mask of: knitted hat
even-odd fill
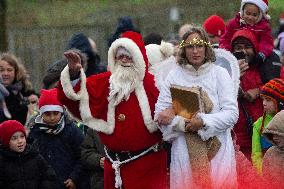
[[[203,26],[203,27],[208,34],[212,34],[216,36],[220,36],[219,37],[225,33],[225,23],[223,19],[219,16],[215,15],[213,15],[209,17],[204,21]]]
[[[6,120],[8,121],[4,121],[0,126],[0,136],[2,143],[4,146],[9,147],[9,143],[12,136],[15,132],[19,131],[23,132],[26,137],[26,134],[24,126],[19,122],[15,120]]]
[[[39,108],[40,114],[41,114],[48,111],[54,111],[63,112],[63,106],[59,101],[57,97],[57,90],[58,89],[54,88],[49,90],[42,89],[41,92],[39,100]]]
[[[266,83],[261,89],[261,96],[268,97],[272,99],[275,103],[277,107],[277,112],[284,110],[284,80],[279,78],[275,78]]]
[[[148,59],[150,67],[155,65],[165,60],[174,54],[174,46],[170,43],[162,41],[161,44],[162,45],[154,44],[150,44],[146,46],[145,45],[146,51],[146,52]]]
[[[268,0],[242,0],[241,4],[240,13],[241,13],[241,17],[243,16],[244,6],[245,4],[250,3],[255,5],[259,8],[261,12],[268,21],[270,18],[271,17],[267,14],[268,10]]]

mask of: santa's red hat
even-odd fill
[[[48,90],[42,89],[41,91],[39,101],[39,110],[41,114],[48,111],[54,111],[63,112],[63,106],[59,101],[57,97],[57,89],[55,88],[53,89]]]
[[[19,122],[15,120],[7,120],[9,121],[4,121],[0,126],[0,135],[1,141],[3,146],[9,147],[9,143],[12,136],[12,135],[18,131],[21,131],[26,137],[26,134],[24,126]]]
[[[206,19],[203,24],[203,27],[208,34],[213,34],[215,36],[219,36],[219,37],[225,33],[225,23],[224,21],[220,16],[216,15],[212,15]]]
[[[120,38],[114,41],[110,47],[108,53],[108,63],[110,71],[113,73],[115,69],[115,58],[117,54],[117,51],[123,47],[131,56],[135,64],[139,71],[139,77],[140,77],[142,81],[144,77],[146,72],[148,72],[148,60],[144,43],[142,36],[139,33],[131,31],[127,31],[122,34]]]
[[[268,10],[268,0],[242,0],[241,4],[240,13],[241,13],[241,17],[243,16],[244,6],[245,4],[250,3],[255,5],[259,8],[261,12],[264,17],[265,18],[269,20],[270,18],[271,17],[267,14]]]

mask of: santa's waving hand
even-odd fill
[[[108,61],[109,71],[86,78],[83,69],[84,61],[79,51],[70,51],[63,53],[67,59],[68,64],[61,73],[58,96],[60,101],[67,107],[72,114],[82,120],[84,124],[98,131],[102,142],[105,146],[106,159],[104,167],[105,185],[106,189],[118,188],[131,189],[141,188],[154,189],[162,189],[166,188],[166,152],[161,147],[162,138],[157,126],[153,120],[155,105],[158,95],[158,91],[155,84],[153,75],[148,73],[148,61],[144,44],[142,37],[139,33],[133,32],[124,32],[122,37],[113,42],[108,52]],[[77,76],[81,73],[79,82],[73,87],[74,82],[70,80],[70,75]]]

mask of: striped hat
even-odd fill
[[[261,89],[261,96],[268,97],[272,99],[275,103],[277,106],[277,112],[284,110],[284,80],[279,78],[275,78],[266,83]]]

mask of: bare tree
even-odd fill
[[[6,13],[7,7],[6,0],[0,0],[0,51],[6,51],[8,46],[7,40],[6,29]]]

